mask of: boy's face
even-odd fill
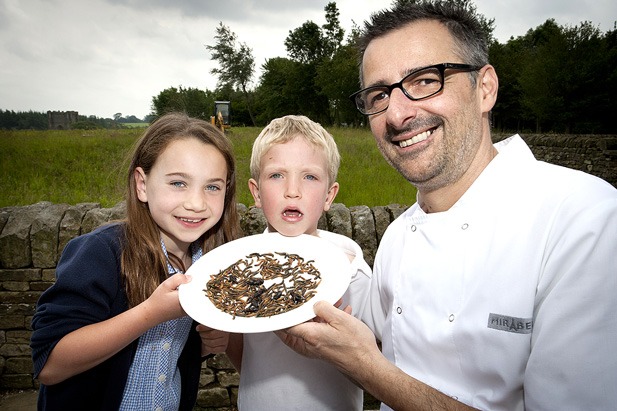
[[[338,191],[338,182],[329,186],[327,157],[323,151],[311,145],[302,138],[295,138],[287,143],[274,145],[262,157],[259,181],[249,179],[249,188],[255,200],[256,206],[262,208],[268,223],[269,230],[278,232],[286,236],[296,236],[302,234],[316,235],[318,222],[323,212],[329,209]]]

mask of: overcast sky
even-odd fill
[[[214,45],[215,28],[221,21],[254,51],[257,76],[267,58],[286,57],[284,42],[290,31],[310,20],[321,26],[325,23],[324,8],[329,0],[75,0],[0,0],[0,109],[19,111],[75,110],[81,114],[108,118],[117,113],[144,118],[150,111],[152,98],[167,88],[180,86],[214,90],[217,79],[209,72],[215,66],[205,45]],[[577,25],[583,21],[590,21],[603,32],[610,30],[617,19],[617,2],[613,0],[474,0],[478,11],[487,17],[495,19],[495,37],[504,44],[512,36],[520,36],[551,18],[561,25]],[[373,12],[392,4],[387,0],[337,0],[341,24],[348,34],[354,20],[360,26]]]

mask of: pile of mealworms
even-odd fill
[[[275,252],[276,256],[271,253],[262,254],[253,253],[222,270],[208,281],[205,291],[207,296],[218,309],[235,317],[269,317],[289,311],[302,305],[316,294],[316,289],[321,280],[320,274],[313,264],[313,260],[306,261],[298,255],[281,252]]]

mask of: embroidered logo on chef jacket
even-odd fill
[[[521,318],[489,313],[488,322],[488,328],[515,333],[524,334],[528,334],[532,332],[533,324],[533,318]]]

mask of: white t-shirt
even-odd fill
[[[272,332],[244,334],[243,354],[238,397],[238,406],[241,410],[363,410],[363,391],[333,366],[321,360],[309,359],[298,354],[288,347]],[[351,264],[352,278],[348,289],[343,298],[343,307],[350,304],[356,317],[362,311],[368,296],[371,270],[363,258],[362,250],[356,242],[349,238],[339,234],[318,230],[318,236],[335,244],[352,257]]]
[[[481,409],[500,410],[614,410],[617,395],[617,190],[605,181],[585,173],[537,161],[519,135],[496,144],[499,153],[457,203],[447,212],[426,214],[415,204],[390,225],[381,242],[376,256],[369,300],[363,319],[382,341],[384,355],[409,375],[464,403]]]

